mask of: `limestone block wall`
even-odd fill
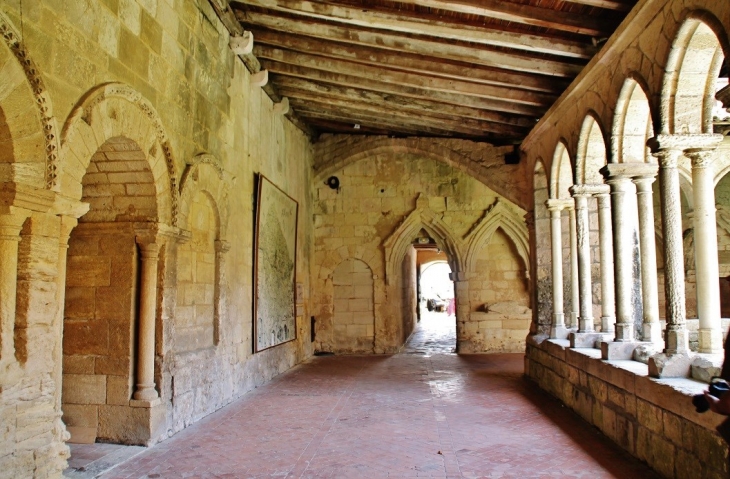
[[[360,353],[373,352],[375,335],[374,299],[373,286],[373,274],[369,267],[364,262],[354,259],[348,259],[339,264],[333,274],[334,301],[333,320],[335,353],[341,351]]]
[[[540,343],[528,341],[525,362],[526,375],[544,389],[552,394],[628,452],[651,466],[667,478],[728,477],[728,448],[714,429],[724,418],[711,413],[697,413],[691,403],[691,395],[698,394],[707,387],[705,383],[683,378],[657,380],[649,378],[647,365],[632,361],[601,361],[600,351],[588,349],[570,349],[567,341],[545,340]]]
[[[310,356],[310,262],[314,249],[310,187],[313,156],[308,138],[274,110],[271,101],[260,88],[250,85],[248,71],[228,48],[229,36],[207,0],[107,1],[63,2],[45,0],[32,4],[5,1],[0,6],[0,63],[4,73],[0,81],[0,205],[2,297],[18,299],[0,304],[0,462],[11,477],[59,477],[68,456],[66,425],[75,432],[121,442],[150,444],[171,435]],[[297,279],[302,293],[298,299],[296,340],[254,355],[252,351],[253,199],[255,173],[262,173],[299,203]],[[153,378],[159,400],[136,405],[132,398],[136,386],[140,283],[136,283],[145,241],[155,243],[157,278],[151,283],[154,303]]]
[[[454,167],[429,157],[417,150],[405,151],[401,148],[370,150],[370,140],[364,139],[358,160],[327,173],[339,177],[340,189],[330,189],[323,181],[314,183],[315,262],[312,274],[315,285],[316,348],[325,351],[356,352],[336,341],[334,316],[336,312],[334,274],[343,262],[356,259],[366,263],[372,272],[374,296],[375,353],[395,352],[410,332],[416,319],[416,278],[415,253],[410,245],[420,236],[430,236],[448,256],[452,271],[456,272],[457,334],[463,352],[486,352],[496,350],[522,350],[529,325],[527,321],[515,336],[522,340],[507,343],[487,329],[466,329],[471,313],[480,310],[485,302],[513,301],[525,308],[529,306],[526,262],[516,245],[520,244],[525,255],[527,246],[523,211],[480,182]],[[490,145],[481,145],[485,156],[492,154]]]

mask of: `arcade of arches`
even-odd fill
[[[0,4],[0,370],[0,466],[13,477],[59,477],[68,460],[68,441],[151,445],[165,439],[320,351],[342,354],[387,354],[399,351],[418,321],[417,267],[419,243],[444,253],[452,273],[458,353],[524,352],[526,375],[614,441],[666,477],[726,477],[728,449],[715,431],[721,416],[695,413],[690,401],[720,369],[730,301],[730,218],[730,90],[725,55],[730,52],[730,3],[711,0],[640,0],[614,34],[522,142],[520,163],[505,160],[514,148],[458,139],[324,134],[314,142],[288,120],[229,48],[229,33],[207,1],[48,2],[21,13],[18,1]],[[265,176],[299,204],[296,250],[296,340],[253,353],[254,197],[256,173]],[[326,181],[333,175],[340,181],[335,189]]]

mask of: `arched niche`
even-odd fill
[[[674,39],[667,63],[662,90],[662,131],[669,134],[707,134],[713,132],[712,119],[712,110],[715,104],[716,81],[724,60],[723,45],[728,45],[723,33],[722,42],[717,32],[724,32],[721,22],[705,12],[693,12],[683,23]]]
[[[524,277],[529,280],[530,272],[530,266],[529,243],[527,227],[523,219],[511,208],[498,198],[473,229],[467,235],[464,239],[466,244],[466,269],[472,272],[475,268],[477,259],[483,247],[489,243],[495,232],[499,229],[510,239],[522,261]]]
[[[607,162],[607,153],[603,133],[594,113],[590,112],[585,118],[582,125],[578,143],[578,149],[576,157],[576,182],[579,184],[603,184],[603,179],[599,171]]]
[[[333,272],[333,290],[332,347],[334,352],[345,353],[374,353],[375,346],[374,283],[372,269],[364,262],[354,258],[348,258],[341,262]]]
[[[620,163],[641,162],[655,162],[647,145],[647,140],[655,135],[651,109],[643,83],[629,76],[624,82],[616,105],[612,139],[612,162]]]
[[[223,179],[223,170],[219,161],[211,155],[197,155],[187,166],[181,181],[180,208],[180,225],[186,232],[185,238],[177,248],[177,291],[172,332],[172,348],[177,354],[217,346],[221,339],[225,308],[225,253],[230,249],[226,237],[228,218],[228,188]]]

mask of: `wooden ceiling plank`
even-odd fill
[[[415,136],[433,135],[448,136],[467,136],[473,138],[484,138],[490,136],[485,132],[466,128],[452,129],[448,127],[416,121],[406,122],[397,121],[391,118],[385,118],[369,115],[364,112],[352,109],[335,112],[324,110],[320,110],[309,104],[292,103],[292,107],[303,117],[312,117],[338,121],[345,124],[353,125],[357,124],[411,134]]]
[[[402,108],[421,112],[446,113],[455,117],[472,119],[530,129],[536,123],[528,118],[518,116],[442,103],[424,99],[403,96],[330,84],[324,84],[299,78],[276,75],[276,82],[280,89],[303,91],[322,96],[331,96],[343,99],[350,99],[388,105],[392,108]]]
[[[310,68],[356,76],[363,76],[367,78],[376,78],[382,82],[403,86],[409,86],[429,90],[468,95],[500,101],[542,107],[547,107],[553,103],[557,96],[505,87],[472,83],[453,79],[444,79],[428,75],[409,73],[384,68],[375,64],[363,64],[342,60],[258,45],[254,49],[254,54],[259,58],[266,58]]]
[[[569,13],[556,10],[525,5],[499,0],[397,0],[401,3],[472,15],[476,15],[506,21],[592,36],[604,36],[614,30],[617,25],[606,21],[602,18],[597,18]],[[276,0],[268,0],[272,2]]]
[[[512,138],[522,137],[529,129],[457,117],[444,113],[438,113],[408,108],[393,108],[389,105],[354,99],[350,97],[342,98],[331,95],[325,99],[320,96],[305,91],[287,88],[282,88],[281,92],[289,98],[291,102],[297,101],[301,104],[326,105],[335,108],[351,108],[370,113],[374,115],[386,117],[401,117],[409,119],[416,118],[452,128],[466,127],[481,131],[488,131],[492,133],[508,136]]]
[[[264,43],[275,44],[299,51],[308,52],[315,51],[320,55],[360,61],[365,61],[402,70],[450,78],[456,78],[477,83],[507,86],[514,88],[557,94],[561,93],[569,84],[567,79],[507,71],[502,69],[491,69],[468,63],[456,63],[450,59],[435,59],[429,55],[400,52],[396,55],[389,51],[378,47],[374,48],[366,43],[356,43],[357,33],[343,29],[322,28],[306,22],[286,22],[281,19],[270,19],[266,26],[286,29],[286,33],[278,34],[269,30],[257,31],[257,45]],[[343,42],[358,45],[357,50],[342,44]],[[331,36],[323,36],[316,40],[318,34]]]
[[[323,38],[328,31],[354,39],[359,43],[382,49],[424,55],[470,63],[503,70],[556,77],[573,78],[582,70],[581,65],[556,60],[494,50],[481,46],[466,46],[399,35],[346,28],[336,31],[334,26],[327,26],[318,34],[313,35]],[[253,31],[258,43],[266,39],[272,43],[277,35],[282,37],[281,41],[292,41],[292,37],[305,41],[302,37],[286,34],[286,30],[295,30],[297,21],[264,14],[256,16],[258,23],[254,23],[246,19],[246,14],[241,12],[238,16],[245,26]],[[352,48],[342,45],[343,54],[349,50],[351,55],[355,54]],[[257,26],[279,31],[284,33],[256,29]]]
[[[627,12],[632,9],[633,5],[625,2],[626,1],[608,0],[562,0],[569,3],[584,5],[599,8],[618,11],[623,12]]]
[[[267,0],[244,0],[240,3],[268,8],[317,20],[332,20],[352,26],[384,30],[400,33],[421,35],[459,41],[467,41],[480,44],[582,59],[590,59],[597,50],[592,44],[554,37],[548,37],[530,33],[511,32],[488,26],[480,26],[443,20],[436,16],[414,16],[402,11],[397,14],[387,10],[377,10],[374,5],[366,9],[345,6],[312,4],[317,6],[317,13],[307,10],[291,8],[302,2],[276,1],[277,7],[270,7],[271,3]],[[261,14],[249,10],[247,17],[252,23],[256,23]]]
[[[383,93],[387,93],[450,104],[459,105],[466,107],[512,114],[524,115],[535,118],[540,117],[546,109],[520,104],[433,90],[426,90],[400,85],[395,85],[380,81],[351,75],[346,75],[330,71],[318,70],[278,62],[266,61],[266,67],[272,73],[296,77],[326,83],[374,91]]]

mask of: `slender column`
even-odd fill
[[[720,298],[718,281],[719,275],[717,245],[716,215],[714,189],[714,172],[711,164],[713,152],[706,149],[689,149],[684,152],[692,160],[692,168],[694,213],[693,217],[694,233],[695,262],[697,282],[697,305],[699,321],[699,353],[721,353],[723,349],[723,340],[721,328]]]
[[[14,335],[14,328],[16,308],[18,245],[21,238],[20,233],[24,222],[30,215],[30,211],[9,206],[0,216],[0,357],[1,363],[15,362]]]
[[[568,334],[564,320],[563,283],[562,235],[562,228],[561,224],[563,204],[558,200],[547,200],[547,207],[551,216],[551,241],[552,263],[552,282],[553,304],[553,323],[551,328],[550,337],[555,338],[562,339],[566,338]]]
[[[577,224],[575,207],[568,208],[569,214],[569,224],[571,263],[571,309],[570,318],[571,320],[570,329],[578,329],[578,310],[580,301],[578,261],[577,230]]]
[[[664,341],[662,335],[658,305],[658,290],[657,269],[653,196],[651,186],[655,179],[657,170],[657,165],[643,163],[638,165],[643,171],[632,178],[637,190],[641,263],[641,271],[643,314],[642,339],[660,346]]]
[[[226,299],[225,292],[225,285],[226,281],[225,272],[226,268],[225,264],[226,254],[230,249],[230,242],[223,240],[215,240],[216,261],[215,265],[216,271],[214,301],[214,345],[220,343],[220,327],[222,319],[222,315],[225,310]]]
[[[635,194],[635,188],[630,178],[624,172],[625,164],[608,164],[601,171],[610,187],[613,219],[614,270],[616,301],[616,311],[615,342],[629,342],[634,341],[634,324],[633,291],[634,276],[633,251],[635,231],[630,205],[629,196]]]
[[[683,354],[689,354],[688,334],[686,328],[685,283],[685,274],[683,261],[683,248],[682,215],[681,211],[679,177],[677,168],[678,160],[682,153],[681,149],[673,148],[663,148],[656,151],[655,155],[659,162],[659,179],[664,247],[664,260],[666,311],[666,343],[664,351],[666,355]]]
[[[77,218],[68,216],[60,216],[60,230],[58,246],[57,274],[56,281],[56,295],[57,307],[56,320],[60,334],[59,338],[63,337],[65,303],[67,260],[67,256],[69,245],[69,240],[71,232],[78,223]],[[62,367],[62,361],[58,361],[54,368],[54,380],[58,386],[56,389],[56,400],[58,411],[61,411],[61,392],[62,376],[63,372]],[[62,358],[62,352],[58,355]]]
[[[159,397],[155,388],[154,375],[155,322],[157,274],[159,246],[154,239],[136,237],[139,246],[141,259],[141,274],[139,308],[138,354],[137,363],[137,378],[136,389],[133,396],[135,400],[151,401]]]
[[[601,324],[601,333],[614,332],[616,319],[615,314],[615,308],[613,243],[610,202],[610,191],[603,191],[595,195],[597,199],[598,206],[599,228],[600,260],[601,288],[602,311]]]
[[[579,298],[579,333],[589,333],[594,331],[594,320],[592,312],[592,294],[590,240],[590,225],[588,209],[588,200],[593,195],[585,185],[574,185],[569,189],[575,200],[578,272]]]

